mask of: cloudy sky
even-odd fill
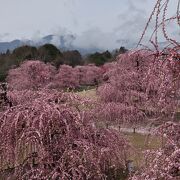
[[[133,43],[138,41],[143,29],[156,1],[157,0],[0,0],[0,41],[9,41],[15,39],[30,39],[37,40],[40,38],[49,34],[61,35],[74,34],[77,39],[73,42],[77,46],[82,46],[87,48],[96,46],[100,48],[114,48],[118,46],[118,44],[126,43],[130,41]],[[176,3],[172,3],[169,7],[169,14],[175,14]],[[172,25],[171,30],[176,37],[179,32]],[[179,0],[170,0],[177,2]]]

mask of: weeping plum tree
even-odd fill
[[[52,82],[51,81],[52,86],[56,87],[57,88],[63,89],[65,88],[69,88],[74,89],[79,87],[79,73],[76,68],[72,68],[71,66],[67,65],[61,65],[59,69]]]
[[[118,171],[116,170],[125,168],[126,157],[125,155],[128,151],[129,146],[126,140],[115,131],[104,129],[97,129],[93,124],[93,115],[90,110],[87,108],[90,101],[85,99],[80,98],[73,94],[57,92],[56,90],[46,90],[36,91],[26,90],[24,91],[12,91],[8,94],[14,104],[13,108],[8,108],[4,111],[0,113],[0,137],[0,167],[2,171],[8,168],[14,168],[14,175],[10,174],[8,178],[25,179],[106,179],[112,172],[114,177]]]
[[[74,67],[74,68],[68,65],[61,65],[58,71],[55,70],[55,67],[49,64],[44,64],[43,62],[39,61],[25,61],[27,62],[22,63],[20,67],[13,69],[10,70],[8,74],[7,80],[10,89],[19,90],[25,89],[29,89],[38,90],[39,88],[64,89],[70,88],[71,89],[75,89],[80,87],[81,86],[96,85],[101,81],[103,74],[103,72],[101,68],[94,65],[80,66]]]
[[[91,85],[92,86],[96,85],[101,81],[103,74],[103,72],[100,67],[97,67],[94,65],[78,66],[74,67],[74,68],[68,65],[61,65],[59,69],[57,74],[54,76],[53,80],[49,85],[49,87],[51,87],[63,89],[70,88],[70,89],[74,89],[78,88],[82,86],[87,86]]]
[[[175,124],[175,114],[179,107],[180,87],[180,72],[179,49],[180,45],[177,41],[170,38],[166,31],[166,23],[172,20],[178,22],[179,27],[179,3],[178,1],[177,16],[167,19],[166,16],[167,7],[170,1],[166,0],[164,1],[158,0],[153,11],[144,31],[138,45],[140,44],[151,19],[152,19],[153,14],[156,14],[156,23],[154,31],[150,41],[156,50],[148,49],[142,49],[129,52],[124,55],[118,56],[116,66],[108,72],[108,77],[103,85],[98,88],[98,93],[100,96],[100,107],[97,111],[101,120],[108,122],[115,122],[120,124],[127,123],[131,125],[133,124],[142,123],[144,120],[147,124],[162,125],[156,130],[160,136],[165,138],[165,143],[159,150],[149,150],[145,157],[146,163],[143,168],[132,177],[133,180],[141,180],[145,179],[149,180],[160,179],[172,179],[174,180],[179,179],[180,175],[180,151],[179,142],[180,132],[179,119]],[[165,38],[171,46],[160,49],[157,35],[160,27],[162,27],[162,31]],[[159,23],[160,15],[160,10],[162,10],[162,22]]]
[[[79,73],[79,81],[80,85],[87,85],[85,86],[90,85],[98,85],[99,82],[101,82],[103,74],[103,70],[99,67],[96,66],[92,64],[84,66],[76,66],[75,68]]]
[[[127,123],[136,124],[144,119],[146,115],[143,109],[145,100],[146,98],[145,89],[143,89],[143,84],[144,82],[142,78],[145,72],[147,67],[143,61],[145,52],[140,52],[136,53],[127,53],[123,55],[118,56],[117,62],[116,62],[115,66],[104,75],[104,77],[107,77],[105,83],[101,85],[98,89],[98,95],[99,93],[101,103],[103,103],[103,110],[100,106],[100,111],[98,110],[100,115],[100,119],[103,119],[109,122],[115,121],[119,124]],[[137,58],[142,60],[138,67],[136,60]],[[150,55],[149,58],[150,61]]]
[[[100,115],[100,119],[106,120],[106,122],[115,122],[121,125],[125,123],[135,126],[144,122],[147,124],[151,123],[155,125],[163,123],[165,121],[174,120],[175,112],[177,111],[179,100],[178,100],[180,85],[180,80],[178,71],[175,73],[177,65],[180,63],[172,60],[164,61],[157,59],[154,62],[154,55],[149,53],[149,56],[144,56],[149,52],[141,52],[143,56],[142,56],[137,70],[135,58],[136,59],[135,54],[127,54],[120,57],[117,63],[115,68],[111,70],[108,81],[98,88],[98,94],[100,95],[101,103],[103,103],[98,111]],[[146,61],[142,62],[144,58]]]
[[[131,179],[134,180],[142,180],[146,179],[150,180],[155,179],[160,179],[167,180],[165,179],[172,180],[178,180],[180,175],[180,140],[179,142],[180,136],[180,124],[178,123],[167,122],[156,130],[155,135],[160,137],[163,135],[166,141],[163,147],[156,150],[147,150],[145,153],[145,160],[142,167],[141,171],[136,173],[135,174]]]
[[[180,123],[178,119],[176,123],[171,121],[175,121],[174,116],[175,112],[179,106],[180,88],[180,62],[179,55],[180,45],[178,41],[169,36],[166,30],[166,23],[168,22],[172,23],[172,21],[177,22],[178,29],[180,25],[180,17],[179,13],[180,1],[178,1],[176,15],[170,18],[166,18],[169,2],[175,3],[175,1],[165,0],[158,0],[149,19],[138,45],[140,44],[142,40],[148,26],[154,14],[155,14],[156,18],[155,28],[150,40],[150,41],[156,49],[154,61],[151,65],[147,73],[146,78],[146,84],[150,78],[151,82],[147,84],[147,88],[146,92],[151,96],[148,99],[147,104],[149,105],[157,111],[158,110],[164,114],[168,112],[171,108],[169,120],[172,122],[165,122],[168,120],[167,116],[162,119],[159,113],[157,114],[158,116],[154,119],[161,119],[162,125],[155,130],[155,134],[165,139],[163,146],[157,150],[150,150],[145,153],[145,162],[144,167],[131,178],[129,179],[138,180],[149,179],[147,180],[161,179],[176,180],[180,178],[180,127]],[[167,47],[160,51],[158,41],[158,32],[160,28],[167,42],[169,42],[170,48]],[[152,78],[157,77],[154,85],[152,80]],[[162,18],[160,24],[159,21],[162,12]],[[150,98],[153,96],[159,98]]]
[[[155,29],[150,40],[155,49],[156,50],[149,49],[149,48],[131,51],[123,55],[118,55],[116,66],[109,72],[107,81],[98,89],[98,93],[103,104],[103,110],[100,105],[100,118],[108,121],[118,121],[119,123],[130,122],[129,124],[137,124],[137,122],[143,123],[143,121],[154,124],[160,124],[166,121],[173,120],[178,107],[179,99],[178,101],[180,90],[180,72],[179,49],[179,43],[168,36],[166,29],[166,23],[170,21],[175,21],[179,23],[179,2],[178,5],[176,17],[166,19],[166,14],[169,1],[158,0],[149,19],[138,45],[141,45],[142,40],[153,15],[156,14]],[[157,36],[160,26],[166,41],[170,42],[170,46],[160,50],[158,43],[158,36]],[[162,15],[161,23],[160,20],[160,15]]]
[[[55,67],[49,64],[44,64],[43,62],[37,61],[26,61],[20,65],[20,67],[13,69],[10,70],[8,74],[7,80],[9,88],[12,89],[20,90],[25,89],[32,89],[37,90],[38,88],[42,88],[46,86],[50,82],[51,82],[53,77],[55,74]]]
[[[116,65],[116,62],[112,62],[110,63],[106,63],[101,67],[102,69],[103,74],[102,81],[108,81],[109,77],[111,73],[111,69],[112,71]]]

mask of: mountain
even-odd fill
[[[39,39],[33,40],[18,40],[18,39],[8,42],[0,42],[0,53],[5,53],[8,49],[12,51],[12,50],[23,45],[27,45],[36,46],[36,47],[41,46],[45,44],[52,44],[62,51],[73,50],[77,50],[83,55],[84,55],[97,52],[103,52],[104,50],[105,49],[101,49],[95,46],[92,47],[94,48],[90,48],[76,47],[74,41],[79,37],[75,37],[77,36],[71,34],[59,35],[55,35],[51,34],[43,37]],[[132,40],[120,39],[119,39],[115,42],[120,46],[116,48],[118,48],[122,46],[127,47],[125,48],[130,49],[136,47],[137,44],[136,43],[131,41]],[[160,42],[159,45],[161,47],[166,47],[164,46],[168,43],[164,42]]]
[[[73,50],[77,50],[83,55],[91,53],[98,51],[102,51],[101,49],[95,48],[91,48],[87,49],[79,47],[75,47],[73,44],[73,41],[77,38],[73,35],[69,34],[60,36],[56,35],[48,35],[41,38],[37,40],[15,40],[8,42],[0,42],[0,53],[5,53],[8,49],[11,51],[18,47],[22,46],[23,45],[29,45],[38,47],[43,45],[46,44],[53,44],[62,51]]]
[[[35,47],[41,46],[45,44],[53,44],[58,48],[63,51],[76,49],[78,50],[77,48],[72,45],[76,37],[74,35],[68,34],[66,35],[59,36],[57,35],[48,35],[41,38],[37,40],[19,40],[19,39],[8,42],[0,42],[0,53],[5,53],[8,49],[12,51],[13,50],[18,47],[23,46],[21,45],[26,45],[37,46]],[[81,51],[84,52],[83,48],[82,47]]]
[[[10,42],[0,42],[0,53],[5,53],[8,49],[11,50],[12,50],[23,45],[23,42],[19,40],[14,40]]]

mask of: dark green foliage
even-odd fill
[[[6,78],[7,74],[5,73],[1,73],[0,76],[0,82],[4,82]]]
[[[46,44],[38,48],[38,58],[39,56],[38,60],[39,59],[46,63],[48,62],[52,62],[56,60],[54,59],[59,59],[59,57],[62,57],[62,54],[59,49],[55,46],[51,44]]]
[[[123,54],[127,52],[128,50],[124,47],[120,47],[120,48],[115,50],[113,54],[113,59],[117,59],[116,58],[119,54]]]
[[[102,53],[97,52],[88,56],[88,62],[92,63],[98,66],[105,64],[107,62],[109,62],[112,57],[111,53],[108,51],[106,51]]]
[[[8,49],[6,53],[0,55],[0,82],[5,81],[6,75],[7,77],[8,70],[12,68],[12,67],[16,67],[20,65],[23,61],[27,60],[36,59],[37,55],[37,51],[36,47],[28,46],[24,46],[17,48],[12,51],[14,52],[10,52]]]
[[[65,64],[69,65],[73,67],[77,65],[83,65],[83,62],[81,54],[80,55],[79,51],[75,50],[71,50],[73,51],[67,51],[63,53],[64,60],[64,64]]]
[[[12,66],[16,64],[16,61],[13,61],[12,55],[8,56],[10,55],[7,55],[3,54],[5,55],[0,55],[0,82],[5,81],[6,76],[7,76],[8,71]]]
[[[128,50],[124,47],[120,47],[119,52],[119,54],[122,54],[127,52]]]
[[[12,52],[12,56],[16,59],[19,59],[21,61],[22,59],[22,61],[26,59],[31,60],[31,59],[35,59],[37,57],[38,51],[37,53],[37,48],[32,46],[30,46],[24,45],[26,46],[19,47],[13,50],[15,51]]]
[[[106,174],[109,180],[123,180],[127,179],[128,175],[128,171],[123,169],[124,168],[120,169],[117,169],[117,170],[114,168],[108,168],[106,172]]]
[[[51,63],[53,65],[58,69],[60,65],[63,65],[64,64],[64,60],[63,56],[59,55],[61,56],[57,56]]]

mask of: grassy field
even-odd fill
[[[133,151],[135,152],[131,154],[131,157],[128,157],[128,159],[133,160],[134,166],[138,169],[142,166],[144,161],[143,156],[143,151],[147,150],[148,149],[159,149],[157,148],[161,147],[161,139],[157,138],[159,137],[151,136],[149,137],[147,143],[147,135],[136,133],[124,133],[126,137],[132,145],[134,147]]]
[[[93,99],[97,99],[96,90],[95,89],[91,89],[89,90],[85,90],[78,92],[75,93],[79,95],[82,97],[90,98]]]

